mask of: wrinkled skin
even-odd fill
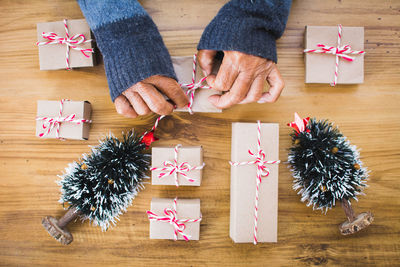
[[[223,109],[228,108],[236,104],[244,104],[253,102],[262,103],[273,103],[278,99],[284,87],[284,82],[278,69],[274,62],[270,60],[236,51],[224,51],[224,58],[217,74],[211,74],[215,62],[216,50],[200,50],[198,53],[198,60],[199,64],[207,78],[207,83],[214,89],[225,92],[223,95],[213,95],[209,97],[209,101],[218,108]],[[186,95],[178,84],[174,79],[158,75],[155,75],[143,80],[124,91],[121,95],[116,98],[114,102],[117,112],[129,118],[135,118],[140,115],[146,115],[152,112],[162,115],[166,115],[171,114],[175,106],[179,108],[187,105],[189,101]],[[262,92],[267,81],[270,87],[268,92]],[[170,101],[168,101],[161,95],[164,94],[169,97]]]

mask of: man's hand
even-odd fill
[[[230,107],[236,104],[244,104],[254,102],[262,103],[275,102],[279,97],[284,87],[284,82],[279,71],[274,63],[270,60],[236,51],[224,51],[224,57],[217,75],[211,74],[213,68],[215,55],[218,52],[214,50],[200,50],[198,53],[198,61],[202,69],[208,77],[207,82],[212,88],[221,91],[228,91],[222,95],[211,95],[208,100],[218,108],[223,109]],[[268,92],[263,92],[265,81],[269,82],[270,88]]]
[[[145,115],[153,112],[162,115],[167,115],[172,113],[175,104],[178,107],[183,107],[189,103],[188,98],[179,85],[174,79],[163,76],[155,75],[141,81],[126,90],[119,96],[114,101],[115,106],[118,113],[130,118],[135,118],[140,115]],[[167,96],[174,104],[165,99],[162,93]]]

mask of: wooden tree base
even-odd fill
[[[361,213],[357,216],[351,221],[347,221],[343,223],[339,226],[339,229],[342,235],[346,235],[353,234],[367,227],[373,222],[374,218],[372,213],[370,212],[363,212],[365,213]]]
[[[70,244],[73,240],[73,236],[72,235],[68,230],[67,228],[60,228],[58,225],[58,220],[55,218],[51,216],[46,216],[48,217],[43,218],[42,223],[43,227],[47,230],[48,233],[58,241],[63,244],[66,245]]]

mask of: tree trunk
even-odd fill
[[[82,213],[75,208],[76,207],[72,207],[58,220],[52,216],[48,216],[44,218],[43,217],[42,224],[43,226],[51,236],[53,236],[56,240],[65,245],[69,244],[73,241],[73,237],[66,227],[69,223],[77,218],[77,217]]]
[[[341,202],[342,208],[343,208],[345,213],[347,217],[349,222],[355,221],[354,220],[355,218],[353,209],[351,205],[350,201],[346,200],[342,200]]]

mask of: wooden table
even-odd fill
[[[349,1],[320,0],[294,1],[285,34],[278,42],[279,66],[286,81],[286,87],[277,104],[261,104],[239,105],[220,114],[176,114],[162,121],[159,129],[160,145],[177,144],[204,145],[206,167],[201,188],[183,188],[148,186],[136,199],[116,227],[104,232],[86,223],[74,223],[70,228],[76,240],[69,246],[60,245],[44,231],[40,221],[45,215],[61,216],[64,212],[58,203],[59,187],[55,182],[69,162],[79,159],[81,154],[89,151],[88,145],[96,145],[98,139],[111,131],[117,135],[133,126],[141,132],[151,127],[155,117],[151,116],[134,120],[124,118],[116,113],[110,100],[103,65],[71,71],[39,71],[38,50],[36,45],[36,22],[83,18],[76,1],[20,1],[2,0],[0,4],[0,196],[0,265],[17,266],[46,265],[52,266],[123,265],[183,265],[187,266],[222,265],[228,266],[359,265],[398,265],[400,258],[400,181],[399,161],[400,157],[400,30],[400,2],[387,0]],[[306,206],[292,189],[292,177],[285,164],[280,164],[279,205],[279,242],[275,244],[234,244],[229,237],[229,171],[231,122],[260,120],[280,123],[280,159],[285,162],[290,144],[288,122],[292,120],[294,111],[301,114],[327,118],[337,123],[352,143],[362,148],[362,159],[372,172],[366,192],[354,206],[357,211],[372,210],[376,219],[368,229],[353,236],[340,236],[337,225],[346,219],[339,206],[325,215]],[[304,85],[303,36],[305,25],[335,25],[339,23],[348,26],[365,26],[365,84],[349,86]],[[226,1],[171,1],[154,0],[142,2],[159,27],[165,42],[172,55],[193,55],[203,29]],[[149,224],[145,211],[149,206],[152,197],[176,197],[201,198],[201,207],[204,219],[201,225],[201,240],[197,242],[154,241],[149,239]],[[89,141],[72,141],[42,140],[34,136],[36,107],[37,99],[61,99],[90,100],[93,106],[93,123]]]

